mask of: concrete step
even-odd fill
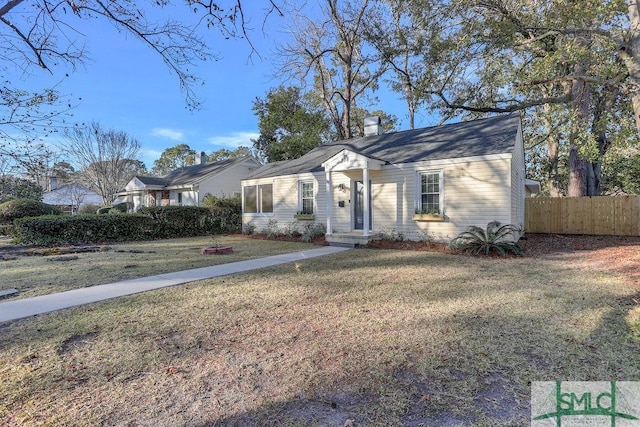
[[[348,233],[336,233],[325,236],[325,240],[332,246],[345,247],[353,248],[360,245],[366,245],[369,241],[378,239],[378,237],[374,235],[364,236],[360,234]]]

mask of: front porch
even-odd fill
[[[353,232],[334,233],[325,235],[325,239],[329,244],[331,246],[346,247],[353,248],[357,246],[365,245],[371,241],[380,239],[380,235],[376,233],[377,234],[372,234],[364,235],[362,231],[351,231]]]

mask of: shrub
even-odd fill
[[[321,223],[317,223],[313,222],[304,226],[301,236],[301,240],[304,242],[310,242],[317,238],[325,235],[326,231],[326,226]]]
[[[97,208],[96,214],[100,215],[104,215],[109,213],[111,209],[111,206],[105,206],[98,209]]]
[[[45,244],[78,243],[97,243],[113,241],[126,241],[145,240],[156,237],[153,220],[149,217],[140,215],[78,215],[74,216],[45,216],[24,218],[18,219],[14,222],[16,231],[15,240],[22,243]]]
[[[78,210],[78,214],[96,214],[98,210],[98,209],[102,208],[98,205],[94,204],[85,204],[80,206]]]
[[[404,234],[402,233],[398,233],[396,229],[394,227],[390,230],[385,227],[384,226],[380,232],[380,236],[381,240],[384,240],[394,242],[403,241],[404,239]]]
[[[43,194],[43,189],[36,183],[26,179],[6,175],[0,176],[0,203],[17,198],[23,198],[41,201]]]
[[[299,230],[300,225],[301,225],[299,221],[294,221],[288,223],[284,225],[281,231],[282,234],[291,239],[292,238],[299,237],[301,234]]]
[[[19,218],[28,217],[34,217],[44,215],[60,215],[62,212],[57,207],[32,199],[19,198],[10,200],[1,204],[0,205],[0,223],[10,223]]]
[[[193,206],[157,206],[155,207],[143,207],[138,210],[138,214],[150,217],[154,220],[156,233],[162,238],[187,237],[209,234],[206,222],[206,218],[209,213],[208,208]]]
[[[255,234],[256,228],[255,224],[251,221],[246,224],[243,224],[242,227],[242,233],[244,234],[251,235]]]
[[[205,226],[213,233],[237,233],[242,231],[242,201],[240,197],[226,198],[219,198],[208,194],[203,201],[203,206],[209,210],[209,214],[205,219]]]
[[[281,234],[279,229],[278,222],[276,219],[269,219],[267,225],[262,231],[266,236],[267,239],[273,239],[277,237]]]
[[[117,212],[123,213],[127,213],[128,211],[128,204],[125,202],[121,203],[119,203],[112,206],[110,212],[111,214],[114,210]]]
[[[523,251],[516,241],[518,229],[513,225],[502,225],[497,221],[493,221],[488,224],[484,230],[480,227],[474,226],[469,227],[468,230],[459,235],[450,242],[449,247],[454,250],[469,252],[475,254],[488,254],[493,250],[503,256],[508,252],[514,253],[516,255],[522,255]]]

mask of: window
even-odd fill
[[[305,214],[314,214],[314,188],[312,180],[307,182],[300,182],[299,190],[300,202],[300,213]]]
[[[182,192],[178,192],[177,195],[177,200],[178,206],[182,206],[183,200],[183,196]]]
[[[273,212],[273,195],[272,184],[258,185],[258,195],[260,200],[261,212],[265,213],[269,212]]]
[[[429,214],[441,214],[442,209],[441,202],[441,198],[442,194],[441,189],[441,172],[424,172],[419,174],[420,194],[419,204],[417,213]]]
[[[273,212],[273,184],[262,184],[264,185],[243,186],[244,194],[244,213],[269,213]]]

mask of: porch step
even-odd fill
[[[360,234],[350,233],[335,233],[330,235],[326,235],[325,239],[329,244],[331,246],[346,247],[353,248],[360,245],[366,245],[370,241],[378,239],[379,237],[375,235],[364,236]]]

